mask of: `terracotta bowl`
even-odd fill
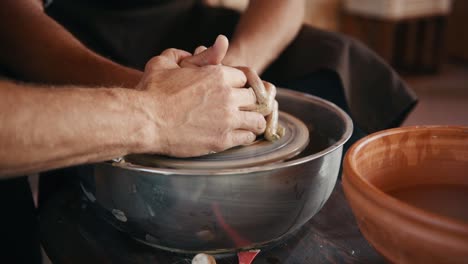
[[[430,127],[406,127],[382,131],[368,136],[354,144],[345,156],[344,165],[343,187],[360,229],[365,238],[386,258],[392,263],[468,263],[468,127],[428,126]]]

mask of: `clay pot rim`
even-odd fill
[[[412,219],[420,223],[443,229],[461,236],[468,235],[468,223],[424,210],[406,203],[389,195],[372,184],[361,176],[357,171],[356,167],[351,161],[357,154],[361,148],[379,138],[402,133],[410,133],[414,131],[459,131],[463,133],[468,133],[468,126],[453,126],[429,125],[427,126],[411,126],[389,129],[374,133],[365,137],[353,144],[346,154],[344,160],[343,169],[344,173],[343,180],[343,184],[349,183],[350,187],[355,190],[358,195],[362,196],[371,203],[374,203],[394,214],[397,214],[403,217]]]

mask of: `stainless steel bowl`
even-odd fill
[[[114,226],[141,242],[167,250],[191,253],[198,252],[220,253],[264,246],[269,243],[280,239],[296,230],[313,217],[322,207],[329,197],[335,185],[341,162],[343,144],[348,140],[352,132],[352,122],[348,115],[333,104],[313,96],[284,89],[278,89],[277,99],[281,110],[299,118],[309,129],[310,143],[302,153],[289,160],[261,166],[220,170],[210,169],[199,170],[156,168],[123,162],[108,162],[93,165],[91,169],[81,169],[81,186],[84,194],[97,208],[96,212]]]

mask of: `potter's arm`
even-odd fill
[[[142,73],[115,63],[97,54],[86,47],[64,28],[44,13],[42,7],[37,0],[1,0],[0,5],[0,34],[1,38],[0,45],[0,65],[8,69],[21,79],[36,82],[56,84],[72,84],[106,86],[117,86],[132,87],[136,85],[141,77]]]

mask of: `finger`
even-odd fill
[[[276,86],[269,82],[265,81],[263,81],[264,86],[266,91],[267,92],[269,97],[271,97],[275,98],[276,97],[277,89],[276,91]]]
[[[256,140],[256,138],[255,134],[249,131],[243,130],[235,130],[230,133],[230,141],[226,149],[228,149],[236,146],[253,144],[252,143]]]
[[[196,48],[194,52],[194,55],[198,55],[199,54],[207,49],[208,48],[204,46],[200,46]]]
[[[237,88],[244,88],[247,82],[247,78],[244,73],[236,68],[231,67],[227,66],[215,66],[217,67],[221,67],[222,71],[224,72],[223,77],[226,84],[232,87]]]
[[[209,48],[197,54],[182,61],[181,67],[194,67],[198,66],[217,65],[221,63],[225,56],[227,52],[229,45],[228,39],[224,35],[219,35],[216,40],[214,44]]]
[[[273,106],[272,113],[268,116],[267,117],[267,121],[266,128],[264,136],[269,141],[273,141],[277,140],[282,136],[278,134],[278,104],[276,100],[273,102]]]
[[[171,48],[163,51],[160,56],[162,60],[161,61],[165,62],[165,66],[178,67],[180,62],[189,57],[192,56],[190,53],[182,50]]]
[[[239,111],[238,115],[239,117],[237,120],[238,123],[234,125],[236,129],[240,129],[252,132],[257,135],[263,134],[264,133],[267,126],[267,122],[265,118],[259,113],[255,112],[243,111]]]
[[[257,100],[259,104],[266,104],[268,99],[268,95],[267,93],[263,82],[255,71],[250,68],[246,67],[235,67],[240,70],[245,74],[247,78],[247,82],[253,89],[257,97]]]
[[[271,83],[264,81],[263,82],[264,86],[267,93],[267,100],[266,104],[269,111],[271,112],[274,106],[274,103],[276,95],[276,87]]]
[[[251,111],[255,109],[257,100],[254,92],[252,88],[233,88],[232,94],[233,98],[233,105],[238,109],[244,111]]]

